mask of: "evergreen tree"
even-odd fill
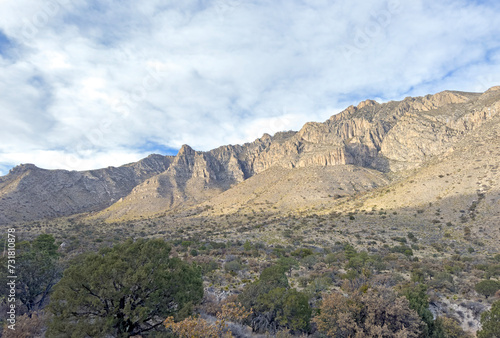
[[[53,236],[48,234],[42,234],[31,242],[25,241],[19,243],[17,248],[18,250],[18,256],[16,269],[18,277],[17,281],[17,295],[19,299],[26,307],[28,315],[42,307],[48,296],[52,288],[60,277],[61,268],[58,265],[58,255],[57,251],[58,247]]]
[[[415,310],[427,327],[424,336],[439,337],[441,331],[441,327],[435,327],[435,325],[432,313],[429,309],[428,295],[426,294],[427,288],[424,284],[416,284],[409,286],[403,290],[403,295],[408,299],[410,308]]]
[[[165,318],[172,315],[179,317],[179,313],[187,316],[193,303],[200,301],[203,295],[201,268],[186,263],[178,258],[169,258],[170,248],[163,240],[148,240],[140,239],[135,242],[131,240],[113,247],[101,249],[98,253],[91,253],[79,258],[64,272],[64,276],[56,286],[50,304],[50,309],[54,316],[47,333],[47,337],[103,337],[111,334],[118,337],[137,335],[155,329],[160,326]]]
[[[500,337],[500,301],[496,301],[492,306],[490,310],[486,311],[481,314],[481,321],[482,329],[477,332],[477,338],[495,338]]]

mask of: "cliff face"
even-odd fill
[[[425,100],[433,105],[416,106],[421,110],[412,109],[402,116],[397,123],[389,132],[382,143],[380,155],[388,159],[392,171],[409,167],[415,167],[434,156],[442,154],[452,149],[453,145],[469,133],[488,121],[498,114],[500,106],[500,91],[493,89],[481,95],[475,95],[449,92],[435,95],[440,95],[443,102],[450,102],[439,106],[432,97]],[[455,100],[449,95],[455,95]]]
[[[300,131],[277,142],[267,135],[251,144],[244,145],[241,151],[237,151],[240,161],[248,164],[246,175],[251,176],[277,165],[288,168],[315,166],[328,166],[349,164],[377,169],[381,171],[398,170],[402,167],[411,167],[421,163],[430,157],[443,153],[455,142],[462,138],[466,133],[492,118],[498,111],[500,92],[494,88],[483,94],[446,92],[415,98],[407,98],[400,102],[391,102],[380,104],[369,100],[362,102],[356,107],[352,106],[323,123],[306,123]]]
[[[323,123],[307,122],[299,132],[282,132],[272,136],[266,134],[253,142],[240,145],[227,145],[205,152],[197,152],[185,144],[174,158],[154,156],[128,166],[85,172],[46,171],[31,167],[16,168],[0,181],[0,208],[6,216],[3,221],[22,220],[24,216],[32,219],[105,209],[98,216],[117,219],[151,215],[170,210],[200,203],[214,197],[251,177],[258,175],[272,168],[281,168],[286,170],[329,167],[347,165],[368,168],[380,174],[418,167],[424,162],[453,150],[453,146],[471,132],[496,116],[500,108],[500,87],[495,87],[482,94],[446,91],[441,93],[380,104],[369,99],[356,106],[351,106]],[[36,213],[12,211],[13,201],[19,202],[26,210],[36,206]],[[378,186],[385,180],[377,174],[372,186]]]
[[[12,169],[8,175],[0,178],[0,224],[6,224],[18,221],[24,221],[63,216],[84,212],[100,210],[110,205],[130,193],[133,188],[145,180],[166,170],[173,160],[171,156],[152,155],[138,162],[118,167],[109,167],[105,169],[86,171],[49,170],[41,169],[32,164],[22,164]]]

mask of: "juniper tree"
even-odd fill
[[[162,240],[140,240],[135,241],[129,240],[112,248],[105,248],[96,253],[87,254],[79,258],[65,271],[62,280],[55,286],[50,305],[50,309],[54,316],[47,333],[48,337],[100,337],[109,334],[119,337],[137,335],[158,328],[166,317],[173,315],[178,317],[180,312],[188,316],[191,305],[200,301],[203,295],[201,269],[178,258],[169,258],[170,246]]]

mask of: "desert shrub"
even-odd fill
[[[326,291],[328,288],[332,283],[332,279],[328,277],[324,276],[325,277],[319,277],[315,278],[309,283],[308,284],[306,290],[304,291],[313,296],[319,295],[322,292]]]
[[[286,328],[295,331],[300,331],[305,332],[309,330],[309,324],[311,313],[307,295],[289,287],[288,280],[282,266],[275,265],[264,269],[258,281],[248,285],[245,288],[238,298],[245,307],[253,309],[252,317],[248,320],[253,331],[262,333],[267,331],[274,335],[278,330]]]
[[[391,239],[395,241],[399,242],[403,244],[406,244],[407,243],[407,239],[403,237],[392,237]]]
[[[219,264],[215,261],[211,259],[207,260],[209,261],[199,262],[198,263],[202,270],[202,272],[204,275],[216,270],[219,269]]]
[[[210,242],[210,246],[214,249],[222,249],[226,248],[226,244],[222,242]]]
[[[224,267],[224,269],[228,272],[236,273],[241,270],[243,266],[242,265],[238,260],[232,260],[234,261],[227,262]]]
[[[37,337],[42,337],[45,328],[48,315],[41,311],[32,313],[31,316],[25,314],[16,318],[16,322],[14,326],[15,330],[9,329],[6,324],[3,331],[2,337],[7,338],[16,338]]]
[[[425,279],[425,275],[422,269],[413,269],[411,272],[411,280],[412,282],[416,282],[423,283]]]
[[[291,257],[285,257],[283,256],[275,263],[280,266],[283,270],[288,272],[288,276],[292,276],[291,275],[293,269],[297,269],[299,267],[299,263],[298,262],[295,258]]]
[[[407,236],[412,242],[416,242],[417,240],[416,236],[411,232],[408,232]]]
[[[490,279],[492,277],[496,277],[500,276],[500,264],[491,264],[493,265],[488,265],[485,272],[485,277],[486,279]]]
[[[500,291],[500,282],[492,280],[483,280],[475,285],[475,290],[480,294],[486,297],[487,298],[490,296],[494,295],[499,289]]]
[[[222,333],[220,328],[215,325],[208,322],[206,320],[199,317],[190,317],[176,323],[172,317],[168,317],[163,323],[166,329],[170,330],[175,335],[180,338],[216,338],[220,337]]]
[[[177,336],[183,338],[207,338],[234,337],[229,331],[228,321],[237,322],[241,322],[250,315],[250,312],[243,307],[240,303],[230,302],[226,302],[221,307],[220,311],[217,311],[215,323],[210,323],[206,320],[199,317],[189,317],[179,322],[175,322],[174,317],[168,317],[163,323],[165,327]]]
[[[182,241],[181,244],[182,247],[186,248],[192,245],[194,243],[191,241]]]
[[[434,279],[428,283],[431,286],[438,289],[446,289],[451,292],[454,292],[455,288],[454,284],[453,277],[452,275],[446,272],[441,272],[437,273]]]
[[[300,260],[300,264],[305,267],[309,269],[312,269],[317,262],[317,257],[313,255],[310,255],[306,256]]]
[[[297,249],[292,252],[291,251],[291,255],[299,258],[302,259],[305,257],[309,256],[314,254],[312,250],[307,248],[301,248]]]
[[[395,253],[400,253],[405,255],[406,256],[413,256],[413,252],[411,248],[405,245],[401,245],[399,246],[395,246],[391,248],[390,247],[390,252]]]
[[[249,251],[252,249],[252,245],[247,239],[243,245],[243,249],[248,252]]]
[[[319,331],[330,337],[368,337],[379,336],[388,337],[397,336],[418,337],[422,334],[424,325],[416,312],[410,308],[408,300],[403,297],[398,297],[391,289],[381,288],[379,289],[369,289],[365,292],[356,292],[347,297],[337,292],[325,296],[320,307],[319,314],[315,316],[313,320],[317,325]]]
[[[471,338],[474,336],[473,335],[469,333],[464,331],[456,320],[451,318],[445,317],[440,317],[436,318],[436,323],[441,326],[444,334],[444,337],[449,338]]]

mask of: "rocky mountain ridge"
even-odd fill
[[[101,213],[100,217],[117,220],[158,214],[164,211],[196,204],[209,199],[255,175],[263,175],[272,168],[279,167],[287,169],[325,167],[349,165],[373,169],[378,172],[372,186],[379,186],[379,182],[385,180],[380,174],[417,167],[429,159],[445,152],[471,130],[492,118],[498,111],[500,92],[494,88],[483,94],[446,91],[441,93],[380,104],[369,100],[362,102],[356,107],[352,106],[322,123],[306,123],[299,132],[278,133],[273,137],[267,134],[253,142],[242,145],[220,147],[207,152],[196,152],[186,145],[182,147],[173,164],[166,172],[159,175],[151,182],[140,185],[127,197]],[[332,195],[331,192],[321,191],[316,195]],[[349,176],[348,180],[352,181],[353,177]],[[263,181],[270,183],[272,179]]]
[[[153,215],[170,210],[183,208],[210,200],[250,178],[259,175],[270,175],[270,169],[279,168],[295,171],[348,165],[371,170],[358,183],[356,176],[344,177],[358,187],[350,193],[383,185],[391,173],[418,167],[427,161],[452,150],[454,145],[469,133],[497,115],[500,108],[500,87],[494,87],[482,94],[448,91],[416,98],[409,97],[401,101],[393,101],[381,104],[370,99],[350,107],[322,123],[313,122],[307,123],[297,132],[281,132],[271,136],[266,134],[253,142],[240,145],[227,145],[205,152],[196,151],[187,145],[182,146],[176,157],[154,157],[158,165],[142,171],[138,167],[144,166],[146,159],[128,166],[112,169],[102,169],[91,174],[84,172],[45,171],[43,175],[32,167],[14,168],[10,174],[0,179],[0,222],[10,222],[77,213],[102,210],[96,217],[118,220]],[[29,213],[12,210],[15,201],[24,199],[25,208],[35,209]],[[326,179],[343,180],[342,175],[323,170],[321,175]],[[26,185],[14,183],[18,181],[31,182]],[[365,181],[372,176],[372,185]],[[326,191],[318,191],[318,195],[325,195]],[[303,184],[299,179],[295,186]],[[292,173],[288,180],[294,180]]]
[[[153,154],[140,161],[119,167],[110,167],[103,169],[84,171],[48,170],[39,168],[32,164],[22,164],[10,170],[9,174],[0,178],[0,224],[7,224],[15,222],[57,217],[79,213],[100,210],[110,205],[130,193],[132,189],[146,179],[165,171],[173,161],[173,157]]]

